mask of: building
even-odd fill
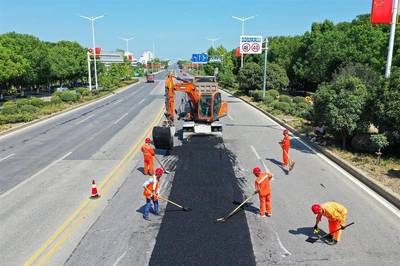
[[[154,59],[154,56],[152,52],[150,51],[145,51],[141,54],[143,55],[139,58],[139,62],[142,64],[146,64],[150,61]]]

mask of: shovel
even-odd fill
[[[323,239],[336,232],[340,230],[343,230],[350,226],[354,224],[354,222],[352,222],[348,224],[343,227],[343,228],[344,229],[340,228],[330,233],[328,233],[324,235],[320,236],[319,234],[317,237],[309,237],[307,240],[306,238],[306,242],[313,243],[314,243],[319,240],[322,239]]]
[[[158,156],[154,156],[156,160],[159,164],[166,174],[170,174],[170,171],[166,170],[162,163],[161,163],[157,157]]]
[[[184,211],[189,212],[187,211],[192,211],[192,209],[187,207],[182,206],[168,199],[163,197],[160,195],[158,195],[159,198],[170,203],[183,210]]]
[[[247,202],[251,199],[257,194],[258,194],[258,192],[254,192],[253,194],[244,200],[241,204],[225,217],[218,218],[216,221],[216,222],[223,223],[233,215]]]

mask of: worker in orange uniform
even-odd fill
[[[149,172],[151,176],[152,174],[153,176],[154,168],[154,162],[153,158],[155,155],[154,149],[151,146],[151,140],[150,138],[146,138],[145,140],[145,144],[141,147],[141,151],[143,152],[144,158],[144,173],[146,176]]]
[[[159,187],[160,179],[163,173],[163,171],[161,168],[157,168],[155,172],[155,176],[151,176],[143,185],[144,190],[143,195],[144,195],[146,199],[146,203],[144,209],[143,218],[147,220],[151,220],[149,219],[149,215],[151,204],[152,201],[153,203],[153,209],[155,214],[158,215],[160,214],[158,199],[159,191]]]
[[[174,89],[174,85],[173,78],[172,74],[169,74],[165,82],[165,88],[166,92],[167,104],[166,108],[168,113],[170,124],[172,127],[174,124],[174,107],[175,109],[174,102],[174,96],[175,94]]]
[[[318,224],[321,220],[322,216],[324,216],[328,219],[329,225],[329,231],[330,235],[328,240],[328,244],[335,245],[341,238],[341,232],[344,227],[347,214],[347,209],[342,205],[336,202],[329,202],[322,204],[316,204],[312,205],[311,209],[313,213],[317,215],[315,224],[314,229],[314,234],[319,232]]]
[[[265,217],[265,213],[268,217],[272,216],[271,196],[270,181],[272,177],[272,174],[267,172],[261,172],[261,170],[258,166],[253,169],[253,174],[256,176],[255,185],[256,192],[259,194],[260,206],[260,217]]]
[[[283,166],[287,168],[288,168],[289,160],[289,155],[288,157],[289,151],[289,150],[291,146],[290,140],[289,133],[288,129],[284,129],[283,134],[284,137],[283,138],[279,143],[281,145],[283,153]],[[287,172],[288,174],[288,169]]]

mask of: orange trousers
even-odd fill
[[[345,223],[345,220],[341,221],[337,220],[330,220],[328,221],[329,225],[329,233],[331,233],[340,228],[340,225]],[[341,237],[342,230],[340,230],[332,234],[334,240],[340,241]]]
[[[271,196],[271,194],[266,194],[268,195],[263,196],[259,194],[260,206],[260,215],[265,215],[266,210],[268,212],[266,213],[272,214]]]
[[[286,166],[288,165],[289,161],[289,157],[288,155],[289,149],[287,149],[283,148],[283,165]]]
[[[151,156],[147,157],[144,157],[144,173],[146,176],[149,172],[151,176],[152,175],[154,174],[154,164],[153,157],[149,157]]]

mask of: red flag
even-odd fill
[[[237,57],[241,57],[240,48],[238,48],[240,47],[236,48],[235,52],[235,56]]]
[[[392,0],[374,0],[372,1],[371,22],[373,24],[391,24],[392,14],[393,10],[392,6],[393,2]]]

